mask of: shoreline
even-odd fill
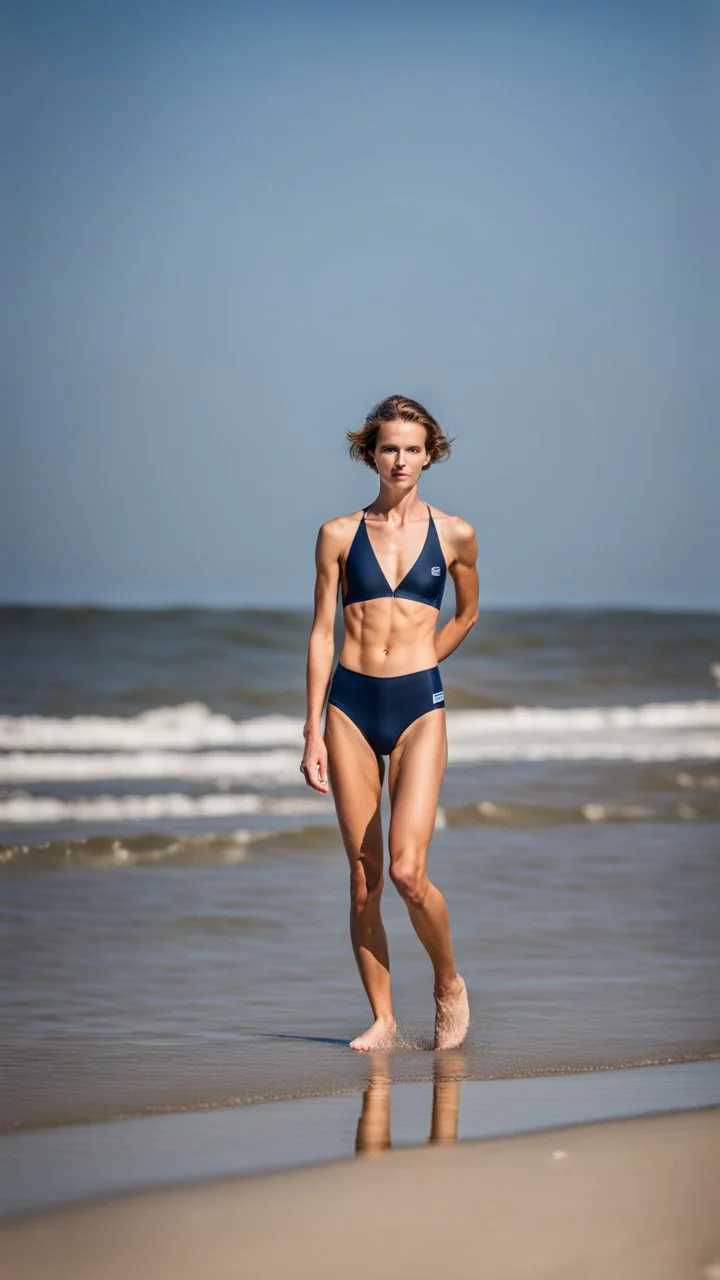
[[[5,1089],[0,1104],[0,1135],[158,1117],[357,1094],[366,1087],[374,1055],[353,1053],[343,1039],[270,1036],[274,1043],[267,1047],[253,1037],[235,1042],[208,1042],[202,1045],[139,1045],[133,1049],[109,1040],[46,1048],[5,1046],[2,1055]],[[463,1046],[461,1080],[488,1082],[569,1077],[720,1061],[720,1044],[715,1040],[689,1048],[638,1047],[629,1053],[577,1053],[564,1061],[550,1054],[499,1054],[494,1047],[472,1043]],[[387,1053],[394,1083],[432,1082],[441,1056],[418,1039]],[[277,1040],[286,1040],[283,1052]],[[241,1067],[242,1083],[236,1078]]]
[[[444,1145],[441,1136],[435,1145],[254,1177],[220,1179],[178,1188],[132,1193],[17,1220],[0,1229],[7,1280],[31,1280],[51,1274],[58,1280],[87,1280],[100,1274],[107,1280],[139,1274],[176,1280],[199,1276],[212,1280],[243,1274],[255,1280],[277,1280],[288,1275],[335,1280],[340,1266],[348,1280],[368,1274],[367,1252],[356,1247],[358,1223],[373,1222],[367,1238],[377,1273],[422,1278],[491,1274],[495,1280],[583,1275],[583,1280],[696,1280],[720,1275],[720,1221],[717,1216],[716,1189],[720,1182],[720,1106],[705,1109],[557,1128],[529,1134]]]
[[[109,1195],[123,1195],[224,1177],[252,1178],[294,1169],[324,1166],[365,1152],[407,1149],[442,1139],[445,1144],[522,1137],[546,1130],[720,1106],[720,1061],[714,1060],[651,1067],[495,1080],[468,1079],[465,1073],[462,1051],[437,1056],[433,1078],[414,1082],[396,1081],[391,1057],[378,1054],[366,1059],[365,1087],[319,1097],[139,1117],[88,1124],[19,1131],[0,1136],[0,1160],[14,1172],[0,1199],[0,1223]]]

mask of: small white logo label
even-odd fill
[[[439,576],[441,573],[441,566],[431,566],[431,576]]]
[[[440,692],[433,693],[433,697],[432,700],[434,704],[444,701],[444,692],[440,691]]]

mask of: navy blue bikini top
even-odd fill
[[[394,591],[390,587],[372,547],[367,531],[365,516],[365,508],[347,555],[345,570],[345,591],[342,607],[374,599],[395,597],[419,602],[440,609],[446,578],[446,564],[433,518],[428,506],[429,523],[424,545],[416,561]]]

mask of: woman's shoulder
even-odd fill
[[[364,509],[360,508],[350,513],[330,518],[320,526],[319,539],[326,544],[338,544],[342,546],[353,534],[362,518]]]
[[[357,525],[358,521],[362,518],[364,511],[363,507],[347,514],[330,518],[321,525],[321,529],[326,531],[330,534],[344,533],[353,525]]]
[[[450,514],[436,507],[429,504],[433,519],[439,527],[442,534],[451,542],[457,544],[465,543],[473,539],[475,535],[475,530],[469,522],[459,515],[455,514]]]

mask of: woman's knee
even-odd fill
[[[351,869],[350,882],[350,891],[351,905],[354,911],[361,912],[378,901],[382,895],[383,881],[382,868],[358,859]]]
[[[419,906],[423,905],[429,885],[424,864],[424,859],[414,854],[397,856],[392,862],[390,869],[390,877],[395,887],[403,900],[412,905]]]

